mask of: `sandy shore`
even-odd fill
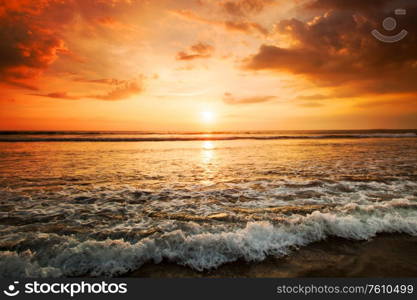
[[[255,263],[251,263],[240,261],[224,265],[217,269],[204,272],[197,272],[189,268],[166,262],[159,264],[147,264],[126,276],[131,277],[150,277],[159,278],[200,277],[213,278],[224,277],[228,278],[239,277],[249,278],[316,277],[417,277],[417,238],[406,235],[398,235],[382,234],[369,241],[353,241],[337,238],[315,243],[294,251],[291,255],[280,258],[271,257],[264,261]]]

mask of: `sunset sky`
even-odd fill
[[[397,128],[417,128],[417,2],[412,0],[294,0],[0,0],[0,130],[179,130],[184,131],[207,130],[338,129]],[[383,29],[381,23],[388,15],[398,20],[397,34],[402,28],[410,32],[405,39],[395,44],[386,44],[374,39],[370,33],[374,28],[387,35],[392,34]],[[395,8],[407,8],[407,16],[394,16]]]

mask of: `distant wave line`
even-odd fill
[[[380,138],[417,138],[417,133],[403,133],[401,134],[355,134],[333,135],[289,135],[267,136],[246,135],[232,136],[210,136],[188,137],[181,137],[177,136],[167,137],[134,137],[128,138],[124,137],[116,138],[98,137],[94,138],[88,137],[89,138],[79,137],[56,137],[34,138],[17,137],[15,138],[0,138],[0,142],[158,142],[181,141],[220,141],[243,140],[294,140],[317,139],[357,139]]]
[[[353,135],[386,134],[417,134],[417,129],[371,129],[367,130],[262,130],[258,131],[254,130],[230,131],[0,131],[0,136],[6,136],[17,135],[22,136],[26,135],[45,136],[76,135],[87,136],[110,135],[174,135],[178,136],[197,135],[229,135],[233,136],[248,135],[278,135],[282,136],[295,135]]]

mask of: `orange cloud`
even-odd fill
[[[50,98],[68,100],[78,100],[87,98],[99,100],[110,101],[115,101],[124,100],[138,94],[142,93],[144,89],[142,82],[134,81],[123,81],[115,80],[111,83],[107,82],[104,80],[98,80],[97,83],[116,84],[117,86],[111,90],[105,93],[99,94],[77,95],[71,95],[66,92],[57,92],[42,94],[43,93],[33,94],[32,95]]]
[[[0,17],[0,80],[11,85],[33,89],[32,85],[27,80],[36,77],[51,64],[57,59],[60,50],[66,50],[65,42],[52,30],[44,27],[36,21],[31,19],[38,17],[38,11],[30,6],[22,8],[23,12],[19,11],[20,6],[15,2],[16,6],[12,6],[3,2],[0,7],[1,12]]]
[[[45,97],[49,98],[60,99],[72,100],[76,100],[80,99],[80,97],[72,96],[68,95],[67,92],[53,92],[55,93],[41,94],[33,94],[33,95]]]
[[[245,21],[246,20],[240,21],[217,21],[202,17],[192,11],[188,10],[177,10],[175,11],[171,11],[172,14],[185,20],[197,22],[223,28],[224,30],[249,34],[255,33],[260,34],[264,36],[268,34],[268,30],[261,25],[255,22]]]
[[[140,94],[143,90],[143,86],[137,82],[126,82],[115,88],[107,93],[104,94],[90,95],[86,97],[91,98],[102,100],[111,101],[123,100],[135,95]]]
[[[224,1],[220,1],[219,4],[227,13],[233,16],[243,17],[249,15],[262,12],[266,6],[274,4],[276,2],[273,0],[228,0]]]
[[[276,99],[278,97],[274,96],[261,96],[247,97],[237,98],[230,93],[225,93],[223,96],[223,102],[227,104],[233,105],[246,104],[252,104],[268,102]]]
[[[72,80],[76,82],[89,83],[101,84],[112,85],[120,85],[125,83],[129,81],[123,80],[121,80],[113,78],[109,78],[91,79],[83,78],[77,77],[79,78],[75,78]]]
[[[23,0],[16,0],[12,1],[1,1],[0,6],[0,81],[6,84],[28,89],[37,89],[32,80],[38,77],[62,55],[77,61],[81,61],[80,56],[69,49],[65,36],[71,26],[80,18],[85,22],[94,26],[105,24],[114,26],[119,24],[112,15],[124,9],[130,5],[130,0],[64,0],[60,1],[52,0],[41,0],[37,1]]]
[[[190,60],[202,58],[210,58],[214,50],[214,47],[208,44],[202,42],[198,42],[200,43],[195,44],[190,47],[189,51],[186,52],[184,51],[177,53],[177,60]]]

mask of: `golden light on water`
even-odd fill
[[[205,141],[202,143],[201,150],[201,159],[202,167],[204,171],[202,175],[204,179],[200,182],[205,185],[209,185],[213,184],[213,179],[215,178],[217,171],[218,173],[217,166],[215,156],[215,151],[216,147],[212,141]]]
[[[212,150],[214,149],[214,145],[212,141],[204,141],[202,145],[203,150]]]

